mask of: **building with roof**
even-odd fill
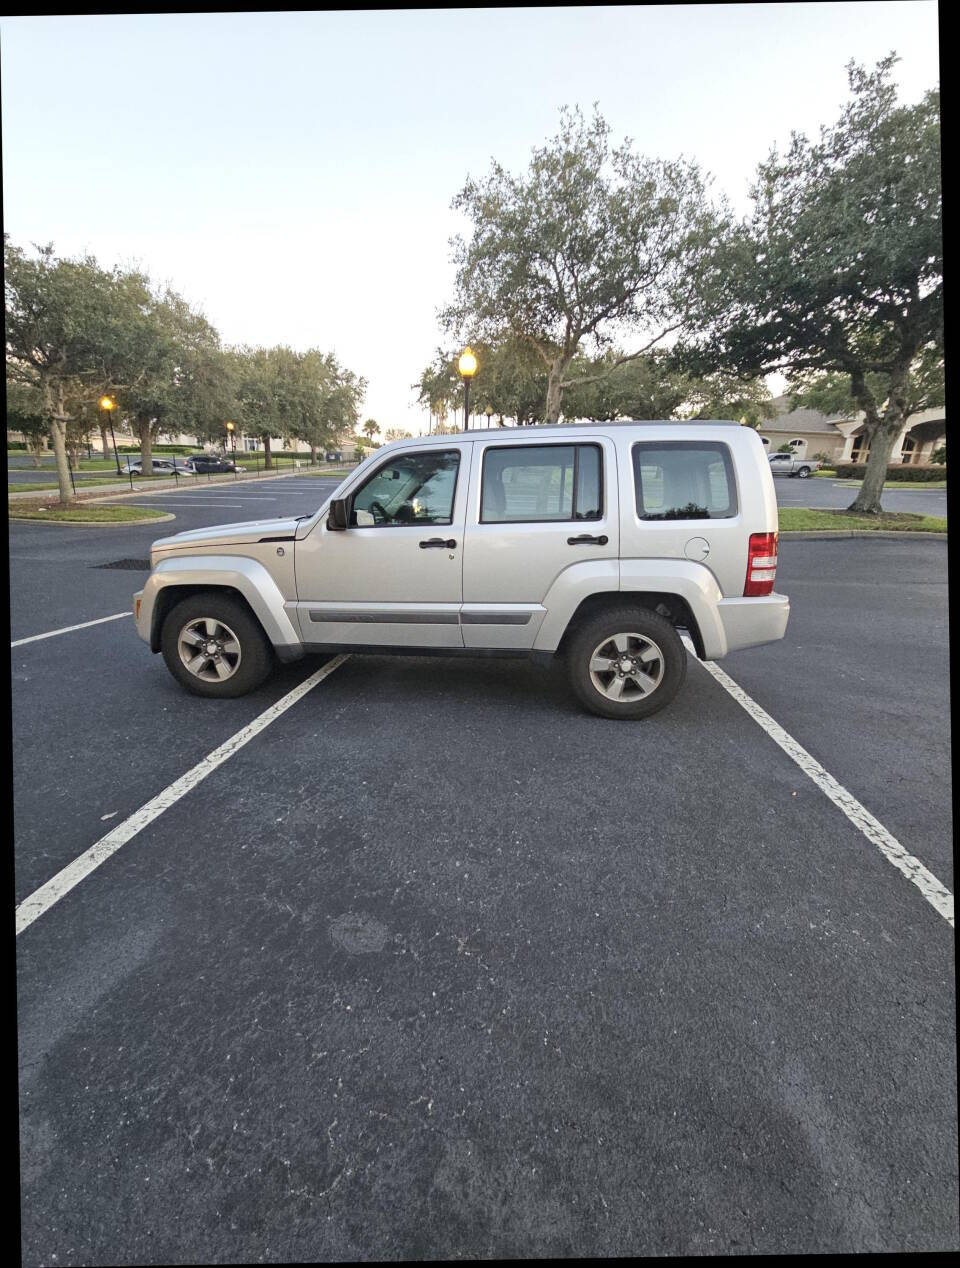
[[[832,461],[864,461],[870,448],[863,433],[863,411],[827,415],[808,407],[790,410],[787,396],[783,395],[771,401],[777,412],[775,417],[762,423],[757,432],[770,453],[787,444],[801,457],[811,457],[822,452]],[[945,407],[937,407],[912,415],[898,437],[891,454],[891,463],[928,463],[934,449],[945,443]]]

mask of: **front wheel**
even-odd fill
[[[261,684],[273,668],[273,651],[260,625],[243,603],[230,596],[213,590],[190,595],[176,604],[166,616],[161,631],[161,652],[171,674],[191,693],[208,697],[231,698],[246,694]]]
[[[670,703],[683,684],[687,668],[687,653],[674,626],[666,619],[646,608],[625,606],[601,614],[587,621],[573,636],[567,651],[567,671],[572,689],[584,707],[597,715],[612,719],[636,720],[650,716]]]

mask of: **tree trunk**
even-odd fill
[[[311,444],[310,448],[311,458],[311,465],[316,467],[317,463],[317,449],[315,445]]]
[[[69,505],[72,501],[73,495],[66,446],[66,421],[56,417],[51,420],[51,433],[56,462],[57,476],[59,488],[59,498],[61,505]]]
[[[870,514],[877,514],[882,511],[881,496],[886,478],[887,468],[895,442],[900,430],[900,419],[895,420],[885,417],[883,423],[872,434],[868,434],[870,449],[862,484],[855,500],[848,509],[854,511]]]
[[[152,462],[152,443],[151,424],[149,416],[141,414],[137,416],[137,424],[140,438],[141,460],[141,477],[152,477],[153,473]]]
[[[109,443],[108,433],[106,425],[101,424],[100,429],[102,445],[102,453],[104,458],[108,457]]]
[[[264,471],[271,469],[273,465],[271,451],[271,439],[269,435],[263,437],[264,441],[264,450],[265,454],[264,463]]]
[[[545,423],[554,424],[558,422],[561,410],[562,400],[562,387],[563,377],[570,364],[570,358],[559,356],[550,364],[545,407]]]

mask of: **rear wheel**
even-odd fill
[[[802,467],[797,473],[800,479],[804,479],[809,477],[810,473],[810,467]]]
[[[161,652],[171,674],[190,692],[207,697],[232,698],[248,693],[262,683],[273,667],[273,651],[259,624],[243,603],[227,594],[208,591],[191,595],[177,603],[166,616],[161,633]]]
[[[605,718],[631,720],[645,718],[669,704],[683,684],[687,667],[687,654],[673,624],[646,608],[625,606],[601,614],[587,621],[573,635],[566,655],[568,676],[574,692],[588,710]]]

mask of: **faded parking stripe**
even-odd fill
[[[954,895],[917,858],[910,854],[876,818],[731,678],[712,661],[697,661],[701,666],[725,689],[844,814],[857,829],[880,850],[884,857],[916,886],[924,897],[950,926],[954,928]],[[692,658],[696,660],[692,643],[684,639]]]
[[[204,779],[348,659],[347,655],[338,655],[306,679],[204,758],[189,771],[162,791],[69,864],[16,907],[16,936],[22,932],[125,844],[195,787]]]

